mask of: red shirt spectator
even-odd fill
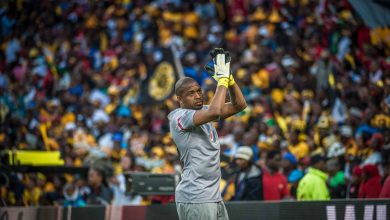
[[[382,198],[390,198],[390,177],[389,175],[386,179],[386,180],[383,186],[379,197]]]
[[[280,200],[290,195],[289,190],[287,183],[287,179],[285,176],[278,172],[276,172],[272,174],[266,169],[268,168],[264,168],[263,171],[263,192],[264,200]]]
[[[363,179],[364,179],[360,186],[358,198],[378,198],[380,194],[382,186],[381,183],[381,178],[379,174],[378,169],[375,165],[369,164],[368,164],[363,167]]]
[[[281,151],[273,150],[268,153],[266,160],[266,165],[263,169],[263,200],[280,200],[290,195],[289,189],[287,183],[287,178],[282,174],[278,171],[281,167],[281,158],[282,160]]]

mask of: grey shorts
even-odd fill
[[[222,200],[221,202],[207,203],[176,203],[176,206],[178,214],[180,220],[229,220],[228,214],[225,206]]]

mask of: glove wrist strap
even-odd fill
[[[228,88],[229,84],[229,78],[220,78],[218,81],[218,86],[223,86],[227,88]]]

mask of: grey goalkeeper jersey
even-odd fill
[[[180,183],[176,186],[175,198],[176,202],[191,203],[217,202],[222,201],[221,195],[219,190],[221,173],[220,168],[220,146],[216,130],[211,122],[198,126],[194,126],[193,121],[193,117],[196,110],[186,109],[179,108],[171,112],[168,116],[171,134],[180,154],[180,159],[184,165]],[[207,109],[209,106],[203,106],[203,109]]]

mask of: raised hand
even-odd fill
[[[225,51],[221,48],[216,48],[212,50],[211,49],[210,54],[212,58],[204,67],[208,74],[212,77],[218,82],[218,78],[222,78],[220,73],[217,72],[226,71],[227,68],[228,69],[229,75],[228,79],[229,77],[228,86],[230,87],[234,85],[235,83],[233,76],[230,70],[230,65],[231,57],[229,51]],[[219,65],[218,67],[217,61],[217,57],[222,54],[224,55],[224,63],[227,64],[220,67]],[[223,59],[221,56],[219,56],[221,60],[222,59]],[[220,64],[223,63],[223,62],[220,62]],[[223,76],[226,77],[226,74]]]

